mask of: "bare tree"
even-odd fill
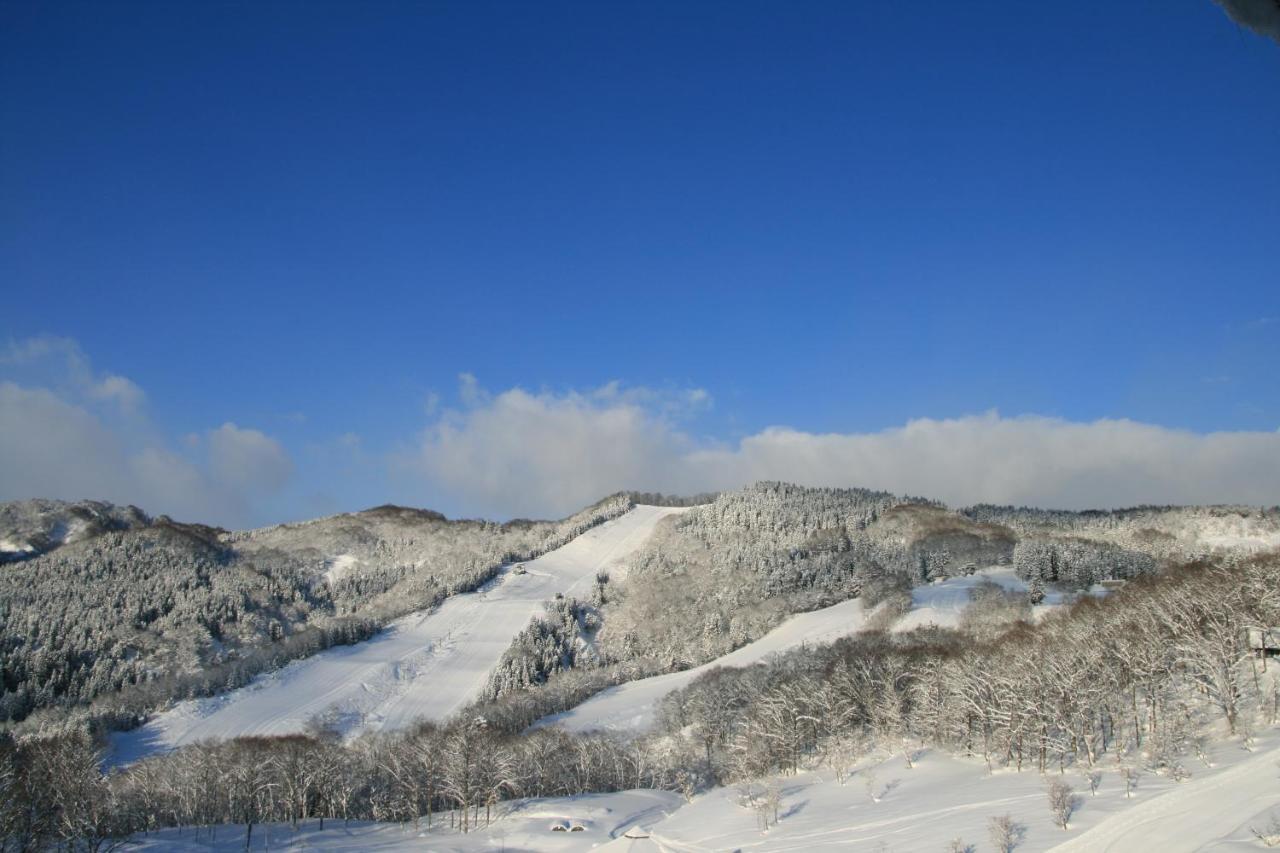
[[[1140,773],[1133,767],[1126,765],[1120,768],[1121,777],[1125,784],[1125,794],[1126,798],[1131,798],[1134,790],[1136,789]]]
[[[864,782],[864,787],[868,797],[877,804],[880,801],[882,790],[878,783],[876,769],[873,767],[869,767],[863,772]]]
[[[989,818],[988,829],[990,839],[994,847],[1001,853],[1012,853],[1025,836],[1025,826],[1015,821],[1009,814]]]
[[[1065,830],[1069,828],[1069,822],[1072,815],[1081,802],[1074,792],[1073,788],[1061,779],[1051,779],[1048,784],[1046,794],[1051,815],[1056,825]]]

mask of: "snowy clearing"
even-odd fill
[[[1257,849],[1259,845],[1249,828],[1265,826],[1271,813],[1280,814],[1280,747],[1272,746],[1224,768],[1186,782],[1125,812],[1121,817],[1105,822],[1074,839],[1055,848],[1060,853],[1114,853],[1143,849],[1169,851],[1182,850]]]
[[[332,557],[324,574],[325,580],[331,584],[336,582],[351,573],[359,564],[359,559],[353,554],[342,554]]]
[[[645,678],[609,688],[569,711],[547,717],[535,723],[534,728],[552,725],[574,732],[605,730],[623,733],[643,733],[652,727],[657,704],[669,693],[685,686],[702,674],[716,667],[743,667],[762,661],[770,655],[806,644],[824,644],[861,630],[867,620],[861,602],[854,599],[830,607],[793,616],[762,638],[708,663],[684,671]],[[970,591],[984,580],[990,580],[1009,590],[1026,591],[1026,584],[1009,568],[990,568],[969,576],[951,578],[936,584],[914,588],[912,595],[912,610],[894,624],[894,632],[902,632],[932,624],[947,627],[958,627],[961,612],[970,604]],[[1046,592],[1045,603],[1034,609],[1037,616],[1063,604],[1067,595],[1051,590]]]
[[[905,632],[929,625],[952,628],[958,627],[961,613],[971,601],[971,591],[981,583],[988,580],[996,583],[1007,590],[1026,591],[1027,585],[1009,568],[992,568],[978,572],[971,576],[953,577],[934,584],[919,586],[912,589],[912,609],[895,623],[892,630],[896,632]]]
[[[658,702],[669,693],[683,687],[702,674],[716,667],[743,667],[762,661],[770,655],[806,644],[823,644],[858,631],[865,622],[861,601],[854,599],[829,607],[794,616],[760,639],[706,664],[687,670],[633,681],[604,690],[570,711],[549,716],[535,723],[534,728],[552,724],[573,732],[608,730],[624,733],[642,733],[652,726]]]
[[[317,715],[330,715],[346,734],[403,728],[419,718],[444,719],[478,696],[488,675],[515,637],[556,593],[570,595],[587,590],[598,571],[608,569],[643,545],[660,519],[686,510],[682,508],[639,506],[620,517],[589,530],[560,548],[523,564],[523,574],[507,569],[479,591],[450,597],[436,609],[403,617],[366,642],[333,648],[255,679],[248,686],[216,697],[183,702],[134,731],[114,736],[112,762],[128,763],[146,755],[206,739],[254,735],[277,735],[299,732]]]
[[[912,591],[912,609],[893,625],[893,632],[904,632],[930,625],[949,628],[958,628],[961,614],[971,601],[971,591],[985,581],[992,581],[1008,591],[1025,592],[1028,588],[1026,582],[1017,577],[1013,569],[1006,567],[993,567],[979,571],[971,576],[954,577],[932,584],[915,587]],[[1045,590],[1044,602],[1033,607],[1032,616],[1038,620],[1049,612],[1074,600],[1075,595],[1050,587]],[[1103,586],[1094,586],[1087,594],[1100,596],[1108,594]]]

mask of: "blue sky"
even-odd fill
[[[612,488],[720,489],[760,476],[932,492],[954,502],[990,499],[1068,504],[1208,500],[1280,503],[1280,168],[1280,45],[1236,26],[1209,0],[1123,4],[511,3],[4,4],[0,9],[0,365],[1,496],[104,497],[234,525],[298,518],[393,500],[469,515],[556,515]],[[1029,442],[1010,471],[1008,428]],[[1155,442],[1167,455],[1136,461]],[[1075,430],[1085,445],[1054,443]]]

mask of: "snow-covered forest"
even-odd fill
[[[628,577],[608,586],[598,643],[601,661],[647,660],[651,670],[680,668],[710,660],[761,636],[787,615],[861,595],[869,604],[904,595],[913,586],[971,571],[977,566],[1012,564],[1021,576],[1082,590],[1102,580],[1129,579],[1156,571],[1160,566],[1202,558],[1241,542],[1266,542],[1280,531],[1280,512],[1225,508],[1169,508],[1087,513],[1053,513],[988,507],[952,512],[936,502],[862,490],[811,489],[777,483],[761,483],[741,491],[722,494],[710,504],[671,520],[631,562]]]
[[[20,555],[30,543],[36,556],[2,566],[0,581],[0,720],[20,721],[40,709],[49,720],[89,717],[110,726],[128,725],[169,699],[208,694],[242,685],[255,674],[328,647],[367,638],[385,622],[483,584],[505,563],[539,555],[631,507],[630,499],[616,495],[560,522],[449,521],[437,513],[389,506],[302,523],[236,533],[128,512],[129,524],[103,524],[85,529],[82,506],[43,502],[41,513],[22,505],[6,505],[0,519],[9,525],[0,535]],[[66,531],[69,527],[80,531],[65,544],[50,548],[49,529]]]
[[[360,637],[360,632],[483,582],[497,566],[546,550],[631,507],[634,496],[615,497],[558,524],[453,522],[417,510],[389,509],[235,534],[157,519],[70,542],[0,569],[5,620],[5,705],[29,716],[0,739],[0,825],[8,850],[96,844],[162,828],[234,823],[249,835],[257,824],[355,820],[430,824],[443,819],[460,832],[486,826],[505,800],[656,787],[684,795],[817,768],[843,780],[853,765],[872,754],[897,754],[909,767],[923,749],[974,760],[990,771],[1045,773],[1113,766],[1180,779],[1214,731],[1246,744],[1280,719],[1280,670],[1254,655],[1250,630],[1280,624],[1280,511],[1243,508],[1159,508],[1105,513],[1055,513],[987,506],[954,512],[935,502],[860,490],[813,489],[763,482],[661,519],[643,547],[575,595],[549,600],[498,662],[474,704],[452,718],[351,738],[319,717],[301,734],[195,743],[103,773],[102,723],[121,722],[101,712],[114,700],[138,717],[166,698],[233,686],[255,667]],[[745,669],[713,668],[662,700],[652,730],[578,734],[533,723],[615,684],[708,662],[759,638],[790,615],[858,598],[866,618],[841,640],[802,647]],[[895,627],[922,591],[963,582],[970,600],[953,626]],[[966,575],[999,565],[1017,588]],[[344,625],[352,632],[307,646],[300,639]],[[86,582],[98,595],[75,595]]]

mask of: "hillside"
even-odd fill
[[[152,521],[143,511],[134,506],[122,507],[99,501],[85,501],[73,502],[33,499],[0,503],[0,563],[29,559],[64,545],[93,538],[109,531],[131,530],[149,525]]]
[[[94,503],[24,502],[0,506],[0,537],[35,556],[0,567],[0,720],[21,720],[36,710],[94,705],[95,716],[124,725],[169,698],[209,693],[246,683],[255,673],[333,645],[366,638],[391,619],[427,607],[490,580],[505,562],[536,557],[630,507],[627,498],[609,498],[560,522],[451,521],[436,512],[390,507],[238,533],[147,516],[135,509]]]
[[[721,496],[665,524],[631,563],[628,575],[609,585],[599,642],[606,660],[650,660],[655,668],[683,668],[710,660],[762,636],[788,616],[860,595],[869,605],[890,599],[905,608],[910,587],[973,571],[978,566],[1011,565],[1020,578],[1084,589],[1104,579],[1130,579],[1171,565],[1235,553],[1248,554],[1280,546],[1280,509],[1175,507],[1076,513],[989,507],[953,511],[936,502],[862,490],[808,488],[778,483],[761,483]]]
[[[963,610],[956,628],[885,631],[851,612],[814,633],[812,647],[783,637],[775,655],[745,655],[690,675],[673,694],[644,688],[604,716],[617,728],[607,733],[574,733],[547,726],[520,733],[476,714],[343,740],[325,732],[196,742],[101,778],[90,741],[77,735],[0,744],[17,827],[29,816],[61,815],[48,837],[106,838],[148,827],[234,824],[182,835],[149,833],[138,842],[224,850],[228,845],[397,848],[411,844],[458,850],[485,849],[517,837],[523,849],[583,849],[612,839],[624,849],[796,849],[819,841],[892,850],[945,849],[952,839],[982,846],[1005,815],[1017,849],[1131,849],[1134,834],[1161,839],[1162,849],[1252,848],[1251,827],[1265,830],[1272,816],[1280,669],[1258,665],[1245,641],[1244,625],[1280,621],[1280,561],[1265,555],[1177,567],[1099,598],[1087,595],[1033,622],[1015,621],[990,638],[966,629]],[[985,588],[981,579],[963,576],[916,589]],[[636,788],[676,792],[682,799],[642,792],[612,796]],[[950,596],[919,595],[921,610]],[[581,839],[554,832],[580,825]],[[1015,587],[1005,568],[989,572]],[[645,718],[632,726],[625,705]]]
[[[1000,809],[1041,800],[1039,815],[1013,815],[1036,836],[1025,849],[1052,847],[1043,805],[1046,782],[1063,773],[1103,781],[1109,800],[1087,803],[1078,824],[1114,846],[1128,837],[1106,815],[1131,807],[1115,781],[1139,773],[1146,792],[1240,762],[1230,750],[1273,741],[1280,691],[1276,668],[1255,666],[1247,626],[1280,624],[1276,510],[1165,508],[1070,514],[990,508],[954,512],[935,502],[866,491],[817,489],[762,483],[687,509],[635,508],[622,496],[559,524],[452,522],[430,513],[388,508],[239,534],[158,519],[136,529],[110,531],[4,568],[7,601],[30,609],[42,590],[61,592],[65,608],[75,581],[128,580],[80,637],[115,636],[148,661],[173,661],[190,620],[207,602],[256,603],[223,626],[222,637],[246,647],[257,634],[236,634],[240,622],[275,618],[284,637],[259,641],[262,648],[285,648],[318,609],[335,622],[414,608],[373,639],[319,654],[214,698],[184,702],[121,741],[133,764],[103,778],[94,740],[77,732],[0,740],[0,768],[20,831],[51,839],[113,837],[147,826],[218,824],[274,822],[272,838],[315,816],[375,822],[356,836],[395,847],[405,831],[389,824],[425,823],[434,843],[474,850],[509,801],[543,801],[640,789],[680,792],[690,807],[659,795],[644,822],[661,847],[804,845],[812,837],[890,844],[896,835],[932,845],[944,833],[981,831]],[[1199,790],[1257,782],[1263,763],[1249,762]],[[18,637],[63,636],[28,617],[8,630]],[[552,546],[516,568],[498,548]],[[1231,795],[1236,823],[1263,815],[1260,804]],[[597,810],[599,826],[635,827],[636,815],[610,817],[607,797]],[[1242,825],[1187,827],[1206,838],[1239,837]],[[210,693],[223,686],[206,667],[193,673]],[[328,845],[332,836],[307,834],[307,844]],[[485,557],[507,560],[483,571]]]
[[[647,539],[653,525],[681,509],[639,506],[580,535],[568,543],[514,569],[507,565],[494,579],[473,592],[452,595],[438,607],[399,619],[367,642],[324,651],[255,680],[244,688],[210,699],[184,702],[114,741],[113,760],[124,764],[150,753],[213,738],[300,733],[318,728],[351,737],[363,732],[404,730],[423,720],[444,721],[480,695],[488,675],[517,633],[556,595],[573,594],[591,586],[598,572],[609,570]]]
[[[543,554],[642,499],[674,505],[691,501],[646,495],[607,499],[561,522],[453,521],[431,511],[388,506],[300,523],[237,532],[151,517],[135,507],[37,500],[0,504],[0,615],[0,720],[20,721],[36,710],[86,707],[110,725],[127,725],[169,698],[206,695],[245,684],[253,675],[332,646],[367,638],[390,621],[490,581],[503,563]],[[902,608],[908,587],[988,565],[1012,564],[1021,577],[1083,588],[1103,579],[1136,577],[1177,561],[1262,550],[1280,544],[1280,511],[1229,507],[1151,508],[1098,512],[1066,512],[983,506],[954,511],[934,501],[855,489],[814,489],[762,482],[739,491],[697,498],[706,502],[660,525],[650,541],[579,605],[567,624],[513,650],[506,670],[495,691],[540,683],[562,666],[544,662],[564,657],[570,666],[623,666],[647,675],[699,665],[760,638],[789,616],[859,596],[870,605],[889,600]],[[579,662],[571,651],[586,642],[592,652]],[[575,620],[595,620],[589,641]]]

